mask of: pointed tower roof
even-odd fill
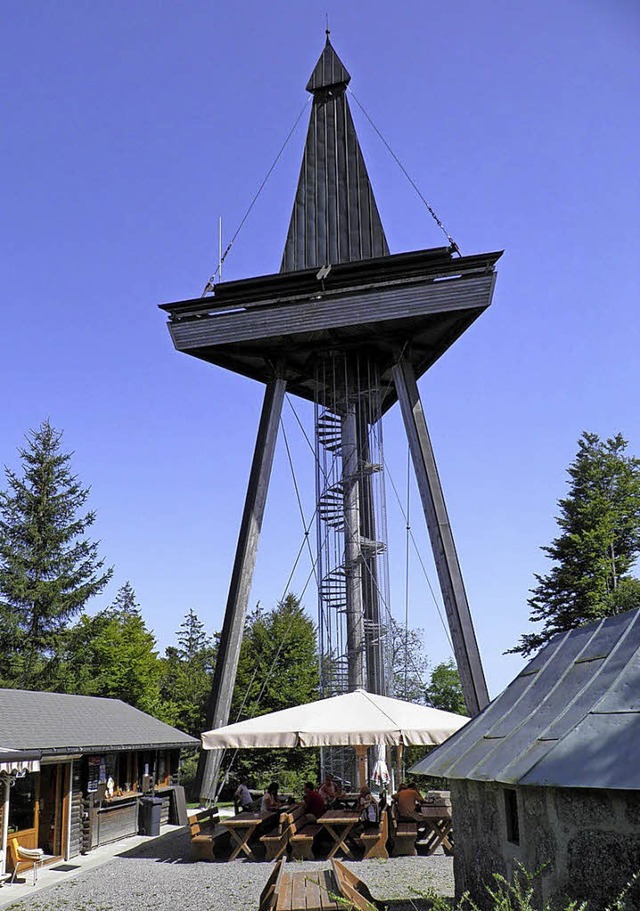
[[[327,31],[326,45],[310,78],[306,88],[314,97],[298,184],[280,272],[289,272],[333,264],[346,263],[389,255],[389,250],[346,96],[346,88],[351,77],[333,48]]]

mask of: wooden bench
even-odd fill
[[[315,860],[313,852],[313,843],[315,836],[321,831],[322,826],[314,822],[310,822],[308,814],[304,813],[304,805],[302,805],[302,813],[294,820],[290,824],[288,832],[288,840],[292,850],[292,858],[299,860]]]
[[[350,903],[358,911],[379,911],[384,906],[374,899],[365,883],[361,880],[340,861],[332,858],[332,868],[339,894]]]
[[[287,850],[291,834],[291,828],[304,814],[304,805],[300,803],[284,811],[280,814],[278,826],[274,831],[266,833],[260,837],[260,841],[264,845],[266,854],[266,861],[278,860]]]
[[[364,859],[373,858],[388,858],[389,856],[386,846],[389,836],[389,811],[384,807],[381,811],[379,824],[374,828],[364,829],[360,837],[364,850]]]
[[[392,852],[392,856],[414,856],[418,853],[415,845],[418,833],[418,827],[416,822],[410,822],[398,821],[396,825],[394,836],[394,843]]]
[[[261,894],[259,907],[260,911],[345,911],[345,898],[356,911],[379,911],[380,907],[373,899],[366,885],[338,861],[332,861],[332,870],[305,872],[290,869],[285,863],[286,858],[282,857],[276,864]]]
[[[222,843],[227,841],[229,836],[228,829],[218,823],[220,819],[217,807],[200,811],[189,816],[189,826],[193,857],[197,860],[213,860],[216,855],[216,847],[220,850]]]

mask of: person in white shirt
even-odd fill
[[[240,779],[240,781],[234,793],[234,800],[237,813],[250,808],[253,801],[248,787],[246,778]]]

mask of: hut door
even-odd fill
[[[61,763],[53,765],[41,765],[39,806],[38,845],[46,854],[54,856],[64,856],[66,837],[68,809],[67,793],[69,784],[70,763]]]

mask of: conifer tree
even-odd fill
[[[67,692],[120,699],[136,708],[168,721],[167,714],[162,703],[160,688],[162,664],[156,650],[155,636],[147,627],[141,613],[133,587],[127,581],[118,591],[113,602],[110,606],[94,615],[83,614],[65,635],[65,659],[61,664],[57,688]]]
[[[310,702],[319,697],[319,671],[316,629],[314,623],[307,615],[297,596],[290,592],[271,612],[266,611],[258,605],[247,617],[242,644],[230,718],[232,722]],[[224,766],[233,761],[233,771],[241,769],[252,778],[254,785],[267,785],[270,780],[278,780],[283,788],[301,789],[305,780],[317,775],[318,755],[317,750],[297,748],[288,750],[240,750],[237,755],[231,750],[225,757]]]
[[[596,434],[585,432],[580,439],[577,455],[567,471],[570,478],[568,495],[559,501],[560,514],[556,520],[561,531],[560,535],[542,549],[555,563],[548,574],[535,576],[537,583],[528,602],[532,609],[530,619],[544,624],[541,631],[523,635],[519,643],[512,651],[527,654],[541,646],[554,634],[640,605],[640,581],[630,573],[640,553],[640,459],[626,455],[627,441],[619,434],[603,442]]]
[[[101,591],[111,577],[112,569],[103,570],[104,562],[98,555],[98,543],[91,541],[84,535],[96,519],[93,511],[82,512],[90,492],[84,488],[70,468],[72,454],[61,452],[62,435],[46,419],[38,429],[27,433],[27,445],[19,450],[22,467],[21,475],[6,467],[7,490],[0,493],[0,630],[2,653],[1,677],[4,685],[32,688],[46,688],[51,685],[61,635],[68,623],[90,599]]]
[[[177,645],[168,646],[165,651],[161,689],[166,714],[171,723],[187,733],[199,737],[205,727],[208,703],[215,663],[216,650],[212,638],[206,634],[204,626],[193,609],[189,609],[177,633]]]

